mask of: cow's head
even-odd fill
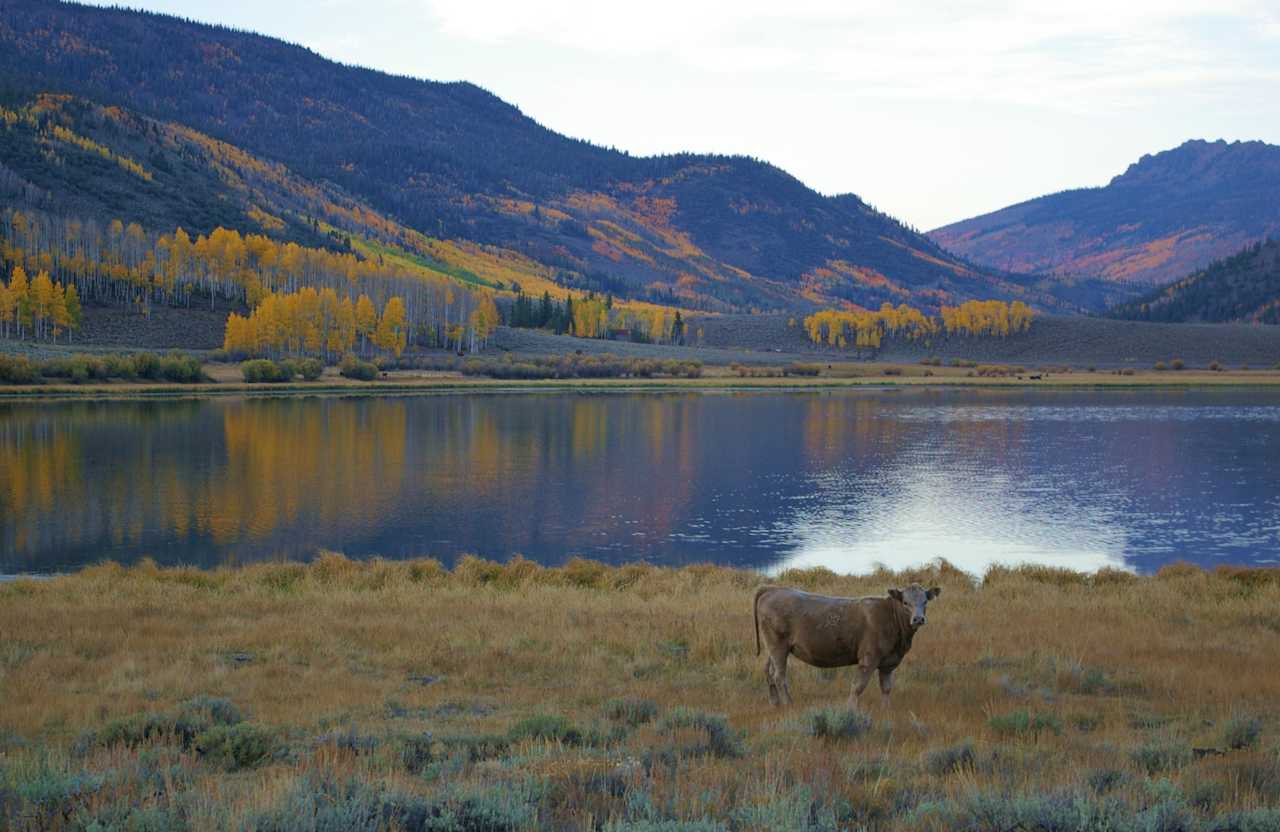
[[[907,587],[903,589],[890,588],[887,594],[892,598],[904,604],[908,609],[911,615],[910,622],[912,627],[920,627],[926,623],[926,605],[941,594],[941,587],[934,587],[927,590],[919,584],[913,583]]]

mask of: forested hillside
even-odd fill
[[[1142,158],[1104,187],[1073,190],[1046,196],[937,229],[929,235],[946,248],[991,267],[1015,271],[1046,272],[1127,282],[1159,284],[1175,280],[1262,239],[1280,234],[1280,148],[1260,142],[1188,141],[1179,147]]]
[[[1168,322],[1246,322],[1280,324],[1280,240],[1270,240],[1250,246],[1234,256],[1215,262],[1208,267],[1185,278],[1112,310],[1111,316],[1123,319]]]
[[[299,47],[272,38],[152,14],[36,0],[0,0],[0,88],[10,111],[47,99],[93,123],[76,132],[104,148],[95,178],[70,182],[40,168],[41,143],[7,136],[0,183],[69,214],[114,213],[155,227],[187,226],[206,233],[217,224],[247,232],[256,224],[282,240],[343,246],[353,224],[369,239],[398,235],[382,223],[459,248],[499,246],[502,259],[563,287],[713,310],[786,308],[847,301],[871,308],[908,300],[923,307],[972,298],[1012,298],[1063,306],[1049,291],[962,261],[854,196],[824,197],[772,165],[741,157],[679,155],[642,159],[558,135],[525,117],[514,107],[470,84],[426,82],[337,64]],[[398,245],[437,261],[417,238]],[[325,202],[357,216],[335,219]],[[246,201],[267,216],[245,213]]]

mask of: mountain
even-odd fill
[[[1104,187],[1073,190],[1046,196],[930,231],[933,241],[979,264],[1014,271],[1046,272],[1140,283],[1170,282],[1261,239],[1280,234],[1280,147],[1258,142],[1194,141],[1161,153],[1144,156]]]
[[[97,144],[146,166],[154,153],[176,167],[165,197],[156,193],[164,168],[153,163],[155,182],[127,181],[123,189],[101,180],[73,189],[6,152],[0,177],[33,185],[50,201],[75,204],[197,226],[248,222],[245,194],[223,199],[224,185],[199,170],[202,150],[173,162],[172,146],[184,131],[228,154],[254,160],[334,204],[357,205],[414,234],[490,248],[541,266],[561,286],[716,311],[791,308],[847,301],[874,308],[886,301],[927,306],[973,298],[1015,298],[1062,307],[1051,289],[966,262],[852,195],[824,197],[773,165],[749,158],[690,154],[640,158],[556,134],[474,84],[422,81],[339,64],[277,39],[155,14],[39,0],[0,0],[0,102],[12,109],[42,97],[105,113]],[[278,233],[306,236],[308,208],[277,188],[277,198],[293,207]],[[153,128],[116,135],[113,112]]]
[[[1122,319],[1167,322],[1244,322],[1280,324],[1280,240],[1268,240],[1250,246],[1237,254],[1219,261],[1185,278],[1111,310],[1110,316]]]

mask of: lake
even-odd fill
[[[1168,562],[1276,564],[1280,552],[1280,391],[1023,391],[893,388],[830,392],[771,392],[475,394],[369,398],[227,398],[181,401],[0,403],[0,573],[63,571],[104,559],[209,565],[311,556],[322,547],[357,557],[437,557],[448,564],[465,552],[503,561],[515,553],[552,565],[578,555],[608,562],[719,563],[766,569],[820,565],[844,572],[913,565],[941,556],[976,574],[994,562],[1030,562],[1090,570],[1111,566],[1149,572]]]

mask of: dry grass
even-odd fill
[[[97,820],[142,828],[745,829],[1280,828],[1276,701],[1280,701],[1280,570],[1173,568],[1149,578],[1110,571],[1091,576],[1044,568],[997,569],[978,582],[943,564],[922,573],[842,577],[822,569],[784,574],[776,582],[840,594],[875,594],[914,578],[945,587],[901,672],[892,712],[880,709],[877,692],[863,696],[871,725],[840,713],[852,673],[793,666],[794,710],[771,708],[753,641],[750,602],[758,574],[715,567],[608,567],[580,560],[553,570],[518,558],[504,566],[468,558],[448,573],[434,561],[357,563],[328,554],[308,565],[273,564],[208,571],[105,565],[57,579],[0,584],[0,814],[14,828],[73,828]]]

